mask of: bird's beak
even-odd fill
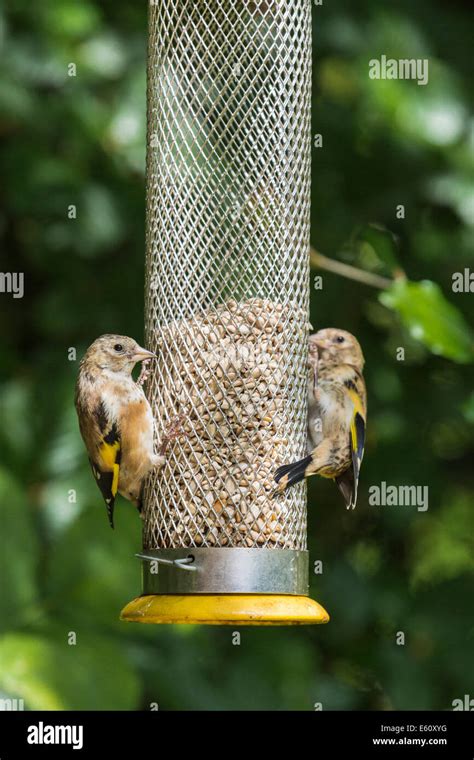
[[[319,348],[324,349],[328,349],[332,346],[331,342],[323,339],[314,339],[313,337],[312,343],[316,345]]]
[[[142,360],[157,358],[156,354],[143,348],[139,346],[138,347],[134,354],[132,358],[136,361],[144,361]]]

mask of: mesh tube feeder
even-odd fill
[[[328,621],[326,610],[308,597],[308,556],[306,548],[306,485],[300,484],[272,500],[273,472],[280,463],[303,457],[306,449],[310,167],[311,0],[249,2],[230,0],[164,0],[150,4],[148,60],[147,232],[145,325],[147,345],[160,356],[146,389],[161,431],[178,415],[183,415],[185,434],[168,449],[166,467],[150,476],[145,491],[142,563],[144,593],[123,609],[122,620],[155,623],[271,624],[320,623]]]

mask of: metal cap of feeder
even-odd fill
[[[152,623],[271,624],[324,623],[329,617],[323,608],[308,597],[308,555],[306,545],[306,485],[300,484],[272,500],[273,474],[278,465],[305,456],[307,432],[307,349],[309,298],[310,111],[311,94],[311,0],[264,1],[212,0],[205,2],[162,0],[150,3],[148,61],[146,343],[160,357],[146,388],[160,432],[178,415],[183,415],[185,434],[170,445],[165,467],[149,476],[145,492],[142,561],[143,594],[124,608],[121,620]]]

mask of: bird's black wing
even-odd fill
[[[109,521],[112,528],[115,526],[113,520],[115,500],[118,489],[121,457],[121,444],[120,433],[115,422],[110,427],[108,431],[104,431],[97,449],[97,456],[94,460],[90,458],[91,467],[106,504]]]
[[[365,421],[361,413],[355,409],[351,425],[349,440],[352,464],[344,473],[334,479],[344,498],[347,508],[355,508],[357,500],[357,494],[360,469],[364,451],[365,441]]]

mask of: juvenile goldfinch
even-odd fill
[[[364,450],[367,400],[365,383],[363,377],[364,357],[357,339],[347,331],[326,327],[309,338],[309,401],[308,434],[310,454],[299,461],[279,467],[275,474],[275,480],[278,484],[274,496],[307,477],[315,474],[335,480],[344,498],[347,508],[354,508],[356,504],[359,473]]]
[[[118,335],[103,335],[93,342],[86,352],[81,362],[76,386],[75,402],[81,434],[87,450],[91,467],[106,504],[110,524],[113,529],[114,504],[117,492],[133,503],[141,511],[142,488],[147,475],[154,468],[163,466],[165,461],[163,444],[158,456],[153,451],[154,420],[151,408],[142,388],[143,371],[138,382],[134,381],[131,373],[136,363],[156,358],[153,353],[139,346],[132,338]],[[180,431],[173,431],[165,440],[165,444],[178,435]]]

